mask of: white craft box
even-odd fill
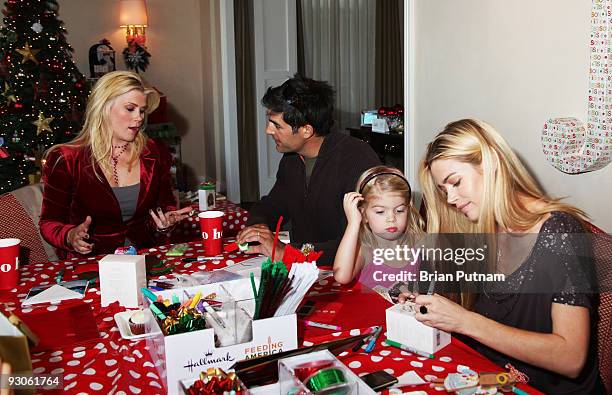
[[[429,354],[433,354],[447,345],[451,342],[451,334],[425,325],[415,319],[414,314],[408,307],[408,305],[396,304],[386,310],[386,335],[387,339],[397,342],[414,349]]]
[[[146,268],[144,255],[120,255],[110,254],[99,260],[99,272],[101,299],[101,306],[104,307],[118,300],[121,306],[129,308],[136,308],[142,305],[143,297],[140,291],[141,287],[146,287]]]
[[[244,278],[231,281],[179,289],[168,290],[156,293],[162,295],[164,299],[171,299],[173,294],[183,293],[183,289],[192,295],[201,290],[203,296],[214,292],[218,295],[228,293],[234,299],[223,303],[235,303],[235,317],[224,316],[227,324],[234,322],[236,344],[215,347],[215,329],[211,328],[168,336],[164,336],[156,320],[148,323],[146,331],[153,334],[147,338],[147,347],[169,394],[178,394],[180,381],[199,376],[200,372],[210,367],[216,367],[227,370],[238,361],[296,349],[298,345],[297,338],[297,320],[295,314],[252,321],[251,317],[255,307],[249,278]]]

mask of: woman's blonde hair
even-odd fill
[[[427,229],[429,233],[495,233],[498,226],[515,231],[525,231],[533,227],[548,213],[555,211],[567,212],[584,221],[588,218],[584,212],[574,207],[547,196],[541,189],[508,144],[492,126],[482,121],[473,119],[462,119],[448,124],[427,147],[425,157],[420,166],[419,173],[427,214]],[[450,159],[476,166],[483,177],[483,186],[479,218],[476,223],[472,223],[459,211],[447,203],[446,196],[436,185],[431,172],[431,165],[435,160]],[[528,207],[524,204],[530,200],[542,203]]]
[[[448,124],[427,147],[426,154],[420,165],[419,174],[426,210],[427,231],[431,234],[438,233],[478,233],[472,241],[479,240],[489,245],[491,252],[497,251],[497,239],[494,235],[500,228],[518,232],[530,230],[549,213],[555,211],[562,211],[575,216],[582,221],[586,220],[586,214],[581,210],[551,198],[545,194],[507,143],[492,126],[482,121],[473,119],[462,119]],[[461,212],[447,203],[447,197],[436,185],[431,172],[432,163],[438,160],[454,160],[473,165],[482,176],[483,185],[478,222],[472,222]],[[476,296],[473,291],[472,284],[461,284],[461,293],[449,296],[470,310],[473,306]],[[490,253],[487,260],[488,271],[492,272],[497,264],[497,253]],[[536,201],[540,204],[528,204]]]
[[[112,142],[113,132],[109,118],[111,109],[117,97],[134,90],[138,90],[146,96],[147,102],[147,114],[153,111],[159,103],[159,96],[155,89],[149,88],[138,73],[126,71],[114,71],[106,74],[97,81],[89,97],[86,109],[84,125],[78,135],[70,142],[51,147],[47,154],[52,150],[62,146],[66,146],[90,149],[92,165],[97,177],[101,178],[96,169],[95,163],[106,173],[112,173]],[[131,148],[129,161],[130,165],[135,162],[142,152],[147,142],[147,136],[142,133],[146,127],[146,117],[139,132],[136,136]]]
[[[389,192],[398,194],[404,197],[408,211],[407,225],[404,235],[397,241],[402,244],[413,245],[424,233],[424,223],[419,213],[414,207],[412,203],[411,188],[408,182],[400,170],[392,167],[382,166],[376,166],[365,171],[357,181],[356,192],[361,193],[364,199],[361,207],[363,213],[367,207],[368,201],[371,196]],[[375,238],[369,225],[366,221],[362,221],[360,228],[359,238],[362,246],[373,248],[377,247]]]

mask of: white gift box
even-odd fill
[[[251,317],[255,308],[250,279],[243,278],[237,280],[158,292],[165,299],[172,299],[173,294],[182,294],[184,289],[190,296],[200,291],[203,296],[216,292],[218,298],[223,295],[231,295],[230,299],[223,299],[224,308],[219,314],[224,321],[226,328],[221,328],[214,320],[207,316],[206,319],[212,328],[166,336],[162,332],[157,319],[147,324],[146,331],[153,334],[147,338],[147,346],[160,376],[164,381],[165,387],[169,394],[179,394],[179,385],[181,380],[197,377],[201,371],[214,367],[227,370],[238,361],[296,349],[298,345],[297,338],[297,319],[295,314],[252,321]],[[215,345],[215,334],[221,345]]]
[[[451,342],[451,335],[448,333],[423,324],[415,319],[414,312],[409,304],[396,304],[386,310],[386,338],[393,341],[408,347],[425,353],[432,354],[443,348]]]
[[[118,300],[121,306],[129,308],[136,308],[142,305],[143,297],[140,291],[141,287],[146,287],[146,268],[144,255],[115,255],[111,254],[106,256],[99,261],[99,274],[101,298],[101,306],[104,307]]]

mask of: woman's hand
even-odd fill
[[[85,240],[89,240],[89,227],[91,224],[92,220],[90,216],[87,216],[84,222],[69,230],[66,237],[66,240],[69,246],[75,251],[80,254],[88,254],[92,252],[93,247],[93,243],[89,243]]]
[[[361,194],[354,192],[349,192],[344,195],[343,206],[347,219],[348,224],[355,223],[361,223],[362,219],[362,215],[360,210],[358,206],[360,202],[364,200]]]
[[[179,222],[188,217],[193,208],[189,207],[185,207],[179,210],[171,211],[164,213],[160,207],[155,210],[150,209],[149,212],[153,220],[157,227],[157,231],[163,233],[169,232],[173,226],[175,226]]]
[[[442,296],[435,294],[433,295],[418,295],[415,300],[416,306],[416,311],[415,318],[419,321],[428,326],[436,328],[448,332],[465,333],[469,318],[470,312],[461,306]]]

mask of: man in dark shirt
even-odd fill
[[[346,226],[346,220],[342,205],[344,193],[355,190],[356,179],[366,170],[381,163],[369,145],[357,139],[338,132],[332,132],[334,105],[334,90],[325,82],[304,78],[297,75],[277,87],[269,88],[262,99],[262,103],[267,109],[266,133],[274,139],[277,151],[284,154],[279,164],[275,183],[272,189],[250,213],[246,228],[239,233],[237,239],[239,243],[251,242],[260,243],[249,248],[248,253],[259,253],[272,256],[274,234],[273,230],[280,216],[291,223],[291,246],[278,242],[275,254],[276,259],[282,258],[286,252],[302,248],[305,243],[312,243],[315,250],[323,252],[318,264],[331,264]]]

